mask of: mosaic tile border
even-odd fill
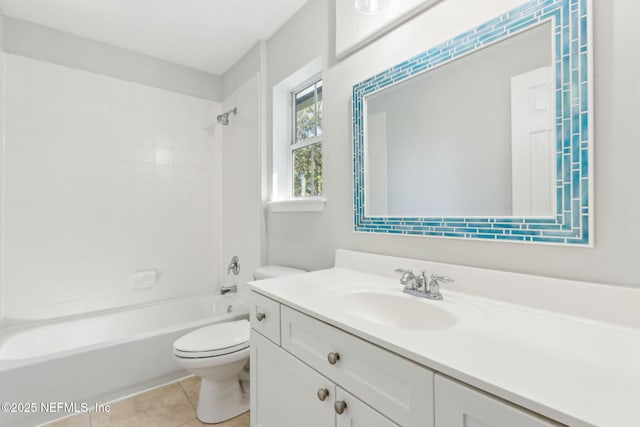
[[[353,86],[353,99],[354,231],[361,232],[491,240],[593,246],[592,202],[591,105],[591,52],[590,47],[591,27],[590,22],[591,0],[533,0],[498,17]],[[365,96],[487,45],[546,21],[551,21],[555,45],[554,62],[556,73],[556,137],[557,173],[556,186],[557,210],[555,218],[454,217],[367,217],[365,211],[364,116],[363,118]]]

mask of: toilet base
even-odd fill
[[[249,410],[249,406],[250,398],[249,393],[243,393],[237,376],[224,380],[217,380],[213,381],[202,377],[200,392],[197,410],[197,416],[199,420],[205,423],[219,423],[235,417]]]

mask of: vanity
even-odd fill
[[[640,400],[640,320],[632,312],[640,302],[640,292],[634,290],[348,251],[337,250],[335,268],[251,283],[251,334],[251,412],[253,427],[321,426],[524,427],[559,426],[632,426],[638,423],[635,407]],[[442,274],[455,279],[454,283],[442,286],[443,301],[433,300],[405,294],[395,269],[399,267]]]
[[[294,427],[303,426],[508,427],[577,426],[620,427],[640,425],[636,408],[640,402],[640,290],[347,251],[337,250],[334,269],[251,283],[251,424],[257,427]],[[352,86],[353,183],[353,232],[388,236],[480,240],[488,244],[559,245],[585,251],[594,246],[593,191],[592,0],[531,0]],[[426,285],[433,299],[420,297]]]

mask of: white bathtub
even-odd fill
[[[248,306],[232,296],[205,295],[190,298],[74,318],[36,326],[8,329],[0,332],[0,403],[35,404],[39,409],[34,413],[8,413],[0,411],[0,426],[27,426],[64,416],[64,412],[42,412],[41,403],[73,402],[91,405],[104,402],[185,376],[172,357],[172,342],[187,332],[205,325],[248,317]]]

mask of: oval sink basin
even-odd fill
[[[336,300],[336,305],[351,316],[374,323],[386,326],[415,330],[440,330],[453,327],[456,323],[456,317],[444,310],[435,306],[434,303],[414,297],[407,296],[364,291],[340,295]]]

